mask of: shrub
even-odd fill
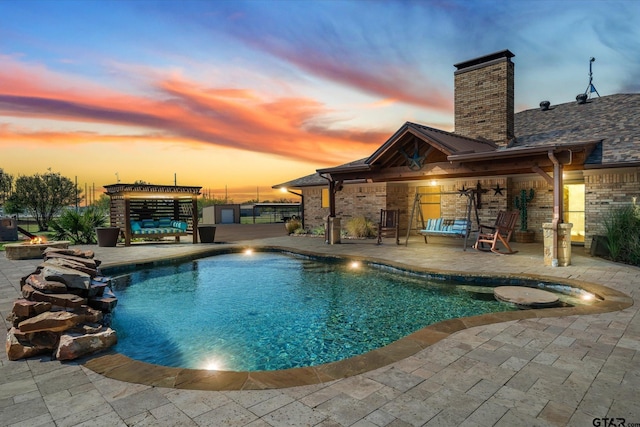
[[[287,234],[291,234],[302,228],[302,224],[300,220],[296,219],[291,219],[285,223],[285,227],[287,231]]]
[[[348,236],[357,238],[361,238],[372,237],[376,235],[376,227],[374,223],[363,216],[358,216],[360,217],[355,217],[348,220],[345,225],[345,229]]]
[[[49,225],[54,231],[54,238],[57,240],[69,240],[73,244],[96,244],[96,239],[95,228],[106,225],[106,218],[103,211],[91,206],[79,213],[74,210],[66,210],[56,219],[50,221]]]
[[[314,227],[311,231],[311,234],[315,236],[324,236],[325,234],[325,228],[324,224]]]
[[[611,209],[605,217],[604,221],[605,231],[607,239],[607,246],[611,259],[615,261],[636,265],[640,265],[640,207],[635,205],[630,205]]]

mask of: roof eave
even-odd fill
[[[357,172],[368,171],[373,170],[371,166],[367,164],[363,164],[365,165],[343,166],[332,167],[330,168],[318,169],[315,171],[321,174],[342,173],[347,172]]]
[[[528,155],[544,154],[551,150],[555,152],[582,149],[593,146],[603,140],[596,140],[568,145],[555,144],[551,145],[519,148],[512,148],[487,152],[459,154],[454,154],[447,157],[448,161],[454,161],[458,162],[487,160],[501,158],[509,158],[520,157]]]

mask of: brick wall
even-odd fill
[[[375,223],[379,221],[381,209],[400,209],[400,226],[406,231],[407,214],[410,208],[408,201],[409,197],[407,185],[394,183],[363,183],[361,184],[350,184],[344,185],[343,189],[336,193],[336,216],[342,219],[342,227],[351,218],[363,216]],[[329,208],[321,208],[321,190],[328,187],[309,187],[303,189],[302,194],[304,195],[305,207],[304,215],[305,227],[311,229],[323,225],[326,218],[329,214]]]
[[[490,62],[485,65],[476,66],[459,70],[455,74],[455,89],[454,93],[455,111],[455,133],[473,138],[483,138],[491,140],[504,147],[514,135],[514,65],[508,57],[500,60]]]
[[[636,204],[640,203],[640,168],[629,168],[616,171],[610,170],[591,171],[587,170],[583,172],[585,183],[585,247],[590,248],[593,236],[605,234],[604,221],[609,211],[613,208],[634,203],[634,196]]]
[[[493,224],[500,210],[516,210],[513,201],[515,195],[519,194],[520,190],[524,189],[528,192],[530,188],[534,188],[535,194],[534,198],[528,205],[528,228],[536,232],[535,240],[539,242],[543,241],[542,228],[542,223],[551,222],[553,210],[553,196],[552,189],[544,180],[533,177],[515,181],[506,177],[490,177],[492,178],[448,180],[440,183],[441,199],[441,216],[445,218],[466,218],[466,213],[468,198],[460,195],[459,191],[463,188],[477,188],[479,183],[482,191],[480,198],[480,205],[478,209],[478,216],[481,224],[489,225]],[[471,216],[473,224],[472,229],[477,229],[477,224],[475,213],[472,207]],[[417,187],[412,187],[411,199],[412,201]],[[519,219],[516,227],[519,228]]]
[[[551,222],[553,218],[553,187],[548,184],[544,179],[536,177],[528,178],[524,177],[516,180],[511,177],[508,192],[509,196],[507,201],[509,210],[517,210],[514,202],[514,198],[520,195],[521,190],[525,190],[528,195],[531,188],[534,188],[534,197],[532,201],[528,203],[528,229],[535,232],[535,242],[543,242],[542,224]],[[516,224],[516,230],[520,229],[520,217]]]
[[[304,222],[305,228],[310,229],[323,225],[326,217],[329,215],[329,208],[322,208],[321,204],[322,202],[322,188],[328,188],[325,186],[323,187],[306,187],[302,189],[302,193],[304,200]]]
[[[542,242],[542,224],[552,220],[553,212],[553,189],[545,180],[536,176],[524,176],[516,178],[496,177],[491,178],[447,180],[440,183],[441,199],[441,216],[447,218],[466,218],[467,197],[460,197],[459,190],[463,188],[475,188],[479,182],[482,189],[488,190],[481,195],[481,205],[477,212],[482,224],[493,224],[499,210],[516,210],[513,199],[522,190],[529,191],[532,187],[535,192],[534,199],[528,204],[528,228],[536,233],[535,238],[536,242]],[[378,222],[380,209],[400,209],[401,236],[405,235],[418,185],[426,186],[428,182],[414,182],[410,184],[402,183],[381,183],[345,185],[343,190],[336,194],[336,215],[342,219],[342,225],[352,217],[362,215],[374,222]],[[630,168],[623,171],[584,171],[585,187],[585,223],[586,229],[585,248],[590,248],[592,236],[604,234],[603,218],[612,206],[620,206],[632,203],[634,196],[640,204],[640,168]],[[321,208],[321,187],[304,188],[303,192],[305,203],[305,227],[312,228],[322,225],[329,212],[329,208]],[[473,229],[477,228],[475,214],[472,210]],[[498,185],[502,194],[496,191]]]

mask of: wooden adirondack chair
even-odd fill
[[[490,226],[486,225],[480,225],[476,241],[473,247],[477,250],[486,251],[491,251],[498,254],[512,254],[518,252],[513,250],[508,243],[514,230],[518,215],[518,211],[499,211],[494,225]],[[502,251],[497,248],[499,242],[505,247]],[[486,247],[485,244],[490,244],[490,247]]]
[[[381,209],[380,216],[380,221],[378,225],[378,229],[377,244],[382,244],[382,237],[395,237],[396,244],[399,244],[399,210],[389,210]]]

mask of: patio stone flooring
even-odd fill
[[[59,362],[45,357],[9,362],[4,351],[0,353],[0,426],[222,426],[495,426],[592,426],[596,418],[624,418],[627,425],[640,422],[640,318],[637,305],[631,305],[640,290],[640,268],[617,264],[588,256],[582,248],[573,247],[572,265],[565,267],[544,267],[541,244],[513,244],[519,253],[507,256],[462,249],[462,240],[430,238],[426,246],[420,237],[411,237],[408,246],[396,246],[390,238],[378,246],[374,240],[344,240],[340,245],[326,245],[321,238],[284,236],[283,224],[264,226],[243,225],[217,226],[216,244],[149,243],[109,248],[82,245],[78,248],[94,250],[103,267],[168,259],[230,247],[276,247],[321,254],[334,254],[356,259],[372,259],[395,265],[442,272],[554,278],[581,286],[605,296],[605,304],[572,311],[553,309],[521,311],[516,319],[498,314],[447,322],[403,340],[390,348],[339,369],[333,366],[300,376],[271,374],[271,380],[256,375],[234,387],[223,386],[217,391],[183,388],[161,368],[150,369],[116,354],[98,355],[76,362]],[[19,294],[19,278],[31,273],[41,260],[9,260],[0,252],[0,312],[6,337],[6,318]],[[106,366],[130,364],[123,375],[137,376],[137,383],[119,380],[110,367],[100,374],[99,364]],[[180,384],[193,384],[196,373],[182,372],[191,379]]]

